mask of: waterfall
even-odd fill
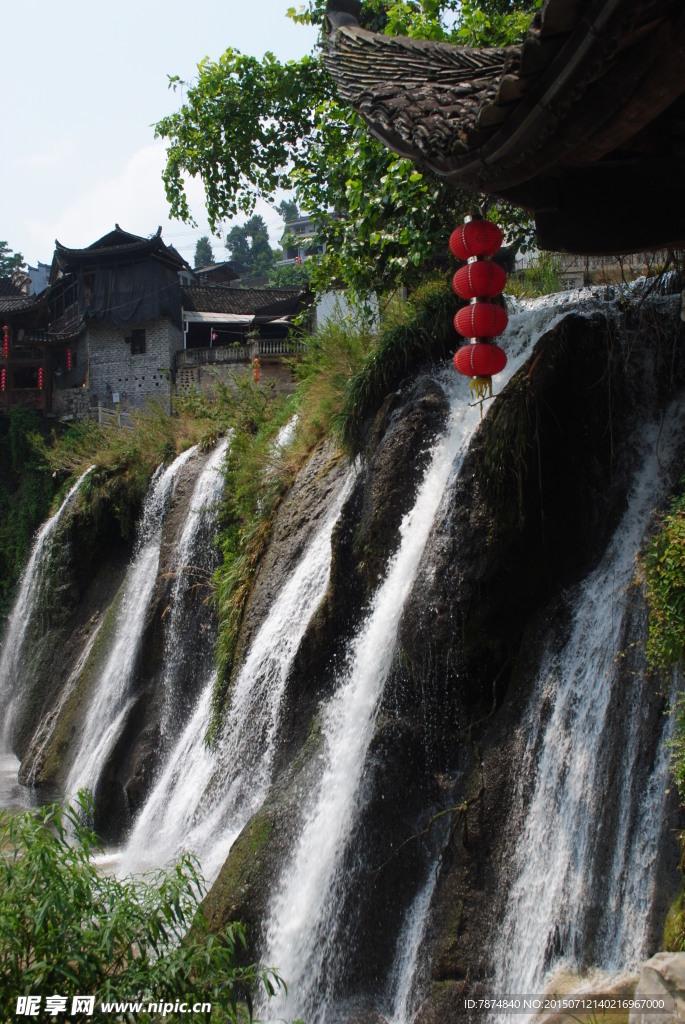
[[[290,990],[259,1009],[273,1020],[283,1017],[304,1016],[310,1024],[325,1021],[328,998],[326,970],[336,938],[336,910],[345,884],[340,872],[341,857],[354,822],[356,801],[363,765],[373,734],[376,715],[391,663],[400,616],[441,498],[457,457],[464,453],[478,418],[460,396],[452,406],[450,428],[437,444],[412,510],[405,516],[400,529],[401,541],[369,614],[353,642],[336,692],[323,710],[324,766],[318,789],[308,806],[290,861],[286,864],[273,904],[267,928],[265,961],[277,964]]]
[[[479,421],[478,413],[469,406],[468,383],[448,370],[452,395],[450,421],[446,432],[436,444],[413,509],[405,517],[400,530],[400,546],[375,597],[372,609],[351,644],[335,694],[323,709],[324,762],[320,780],[306,807],[299,837],[284,868],[271,904],[263,956],[266,962],[277,964],[289,987],[288,992],[259,1007],[268,1020],[301,1015],[311,1024],[324,1024],[334,1013],[336,970],[334,951],[345,945],[335,926],[347,890],[342,861],[360,809],[360,783],[365,759],[373,735],[376,715],[393,658],[396,631],[447,482],[456,473]],[[508,369],[493,380],[497,391],[520,366],[539,337],[577,307],[574,297],[566,294],[563,301],[549,305],[536,300],[515,304],[511,311],[508,329],[502,340],[508,356]],[[397,981],[392,1010],[400,1021],[411,995],[418,956],[403,963],[405,951],[399,948],[392,975],[404,978],[405,994]],[[416,905],[425,922],[430,898]],[[578,311],[589,316],[591,308]]]
[[[0,713],[2,720],[0,731],[0,751],[6,752],[9,746],[14,710],[18,696],[16,685],[20,675],[20,666],[25,656],[25,644],[27,629],[40,605],[46,582],[46,572],[51,553],[54,536],[64,512],[85,479],[95,467],[89,467],[70,489],[56,513],[44,523],[37,533],[29,559],[21,580],[17,597],[12,608],[4,634],[2,652],[0,656]]]
[[[502,995],[543,993],[553,971],[560,966],[578,970],[585,965],[589,949],[597,966],[612,970],[635,964],[645,954],[654,876],[653,867],[663,823],[669,763],[663,742],[664,724],[650,740],[653,750],[648,783],[643,790],[635,763],[639,749],[645,745],[643,717],[653,684],[643,672],[620,673],[621,644],[625,642],[624,622],[635,561],[652,509],[662,500],[670,482],[662,466],[677,442],[679,411],[672,406],[663,425],[642,426],[636,448],[641,449],[642,467],[635,477],[627,509],[598,567],[577,590],[570,634],[561,652],[549,651],[543,660],[527,713],[527,745],[521,769],[520,802],[527,779],[532,779],[532,791],[514,853],[513,883],[495,949],[495,990]]]
[[[216,527],[218,508],[224,489],[225,481],[222,469],[230,439],[226,438],[215,447],[198,477],[191,498],[187,518],[173,555],[174,579],[169,612],[165,617],[164,706],[161,726],[163,738],[170,733],[175,736],[177,720],[182,719],[187,711],[184,692],[188,688],[188,682],[204,670],[207,663],[213,661],[214,633],[203,628],[203,638],[189,636],[189,625],[193,620],[193,611],[198,602],[192,598],[195,586],[203,587],[207,585],[216,561],[216,554],[211,544]],[[200,651],[197,644],[201,638],[204,642]]]
[[[159,469],[153,478],[145,502],[133,559],[123,585],[111,645],[95,685],[85,719],[79,748],[74,758],[66,784],[66,794],[73,795],[83,787],[94,791],[108,755],[117,739],[133,699],[131,685],[145,623],[145,615],[157,579],[164,517],[180,471],[197,450],[193,447],[182,454],[165,470]]]
[[[388,987],[390,1008],[387,1017],[388,1024],[410,1024],[418,1007],[416,984],[419,971],[421,951],[425,935],[430,905],[438,876],[438,865],[436,862],[431,868],[427,879],[408,909],[397,943],[397,952]]]
[[[244,662],[233,685],[230,706],[216,753],[207,749],[204,739],[210,719],[215,674],[211,672],[190,720],[168,760],[134,828],[123,857],[124,868],[165,861],[185,848],[192,851],[199,858],[205,878],[211,882],[216,876],[232,844],[251,815],[263,802],[270,780],[280,720],[281,704],[291,665],[308,624],[325,593],[329,581],[331,536],[341,509],[352,488],[355,472],[349,471],[330,508],[253,639]]]

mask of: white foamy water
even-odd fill
[[[80,744],[67,779],[65,790],[70,797],[83,787],[94,791],[106,759],[119,734],[133,700],[130,688],[145,623],[145,616],[157,577],[162,536],[163,521],[179,472],[197,450],[192,448],[181,454],[165,471],[158,471],[150,485],[139,530],[136,553],[124,581],[110,648],[93,690],[85,720]]]
[[[21,667],[24,656],[26,632],[41,598],[55,533],[64,512],[84,480],[94,469],[90,466],[69,491],[57,512],[37,532],[29,560],[22,577],[17,595],[4,634],[2,651],[0,655],[0,713],[2,720],[0,731],[0,750],[7,752],[14,711],[21,696]]]
[[[374,732],[376,717],[393,657],[395,640],[404,604],[412,586],[430,531],[448,482],[457,471],[479,420],[478,410],[469,405],[468,381],[455,375],[450,377],[453,396],[447,430],[434,446],[430,462],[413,506],[400,525],[400,547],[388,566],[387,576],[378,590],[368,616],[351,643],[335,694],[322,710],[324,743],[323,765],[320,783],[308,801],[298,839],[282,874],[270,909],[263,959],[277,966],[289,989],[258,1008],[260,1015],[271,1021],[303,1015],[309,1024],[323,1024],[329,1017],[334,996],[328,986],[340,939],[335,930],[346,888],[341,862],[359,810],[359,787],[366,756]],[[529,312],[512,315],[503,343],[509,358],[507,370],[493,379],[496,393],[524,361],[536,338],[564,313],[542,311],[531,329]],[[412,956],[398,972],[412,975],[397,984],[396,1013],[409,1001],[417,958]],[[429,900],[420,909],[426,914]]]
[[[322,522],[253,639],[246,658],[234,683],[229,708],[217,751],[208,751],[204,739],[210,719],[214,672],[207,681],[191,719],[171,755],[134,828],[122,859],[124,869],[162,862],[186,849],[191,851],[199,858],[206,881],[213,882],[232,844],[251,815],[260,807],[268,789],[280,722],[281,705],[290,668],[309,621],[325,594],[330,574],[330,547],[332,531],[356,476],[351,469]]]
[[[195,483],[185,524],[173,554],[174,582],[170,599],[170,610],[166,618],[164,670],[164,685],[165,700],[161,726],[163,737],[174,724],[171,720],[176,711],[174,697],[182,684],[184,673],[193,672],[193,666],[188,664],[187,646],[192,654],[196,653],[195,646],[185,627],[191,604],[187,599],[187,592],[196,586],[206,593],[215,561],[212,543],[220,503],[225,485],[223,466],[230,441],[228,437],[218,443],[210,454]]]
[[[431,868],[427,879],[410,906],[397,943],[397,953],[389,984],[390,1010],[387,1018],[388,1024],[410,1024],[419,1005],[416,988],[417,977],[419,972],[420,960],[428,919],[430,905],[437,881],[437,864]]]
[[[540,670],[537,685],[528,710],[528,738],[522,774],[525,779],[533,771],[534,786],[515,854],[514,880],[494,955],[497,970],[493,989],[503,994],[541,993],[556,968],[579,968],[590,939],[597,939],[599,967],[613,969],[633,964],[644,955],[654,883],[654,865],[663,823],[665,793],[668,782],[668,757],[662,746],[644,793],[635,792],[634,762],[640,745],[644,676],[633,675],[630,692],[617,690],[621,679],[617,667],[627,600],[626,591],[634,573],[635,559],[651,513],[670,484],[668,474],[662,467],[682,428],[682,416],[674,406],[664,424],[640,429],[642,468],[635,479],[627,510],[598,568],[583,583],[576,598],[571,633],[561,653],[550,652]],[[606,903],[603,922],[598,923],[597,908],[591,907],[591,881],[599,869],[595,862],[601,839],[606,845],[608,828],[614,845],[608,875],[603,878]],[[614,745],[616,707],[620,707],[623,749],[617,807],[606,807],[608,757]],[[587,936],[588,914],[595,922],[596,934]],[[541,707],[552,705],[552,712],[540,719]],[[636,830],[628,827],[636,816],[639,824]]]

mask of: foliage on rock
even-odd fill
[[[351,375],[345,387],[344,402],[338,419],[342,441],[352,454],[358,454],[363,446],[363,426],[366,419],[378,409],[387,395],[397,387],[403,379],[430,361],[446,358],[455,347],[455,335],[452,322],[457,303],[445,281],[437,280],[422,286],[406,305],[396,307],[379,332],[375,343],[358,369]]]
[[[0,425],[0,618],[8,610],[14,589],[29,555],[33,534],[43,519],[47,516],[55,490],[55,481],[37,458],[30,438],[42,435],[42,420],[35,411],[18,405]]]
[[[681,661],[685,647],[685,492],[672,499],[669,511],[662,517],[659,531],[648,548],[644,560],[649,610],[649,635],[647,647],[648,664],[653,668],[668,668]]]

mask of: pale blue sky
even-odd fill
[[[122,228],[146,236],[162,225],[164,240],[172,242],[192,265],[196,239],[207,231],[200,185],[192,189],[193,209],[199,231],[169,220],[160,174],[164,163],[164,144],[155,138],[151,125],[180,104],[179,95],[168,90],[168,73],[191,80],[202,57],[218,58],[228,45],[260,57],[268,49],[282,59],[299,58],[315,46],[317,31],[294,24],[284,16],[289,6],[298,6],[297,0],[188,0],[121,0],[115,5],[95,3],[91,0],[35,0],[31,3],[0,0],[0,39],[2,43],[2,137],[0,237],[32,264],[51,261],[55,238],[69,247],[86,246],[119,223]],[[282,225],[276,213],[260,206],[276,244]],[[227,255],[222,242],[212,241],[218,261]]]

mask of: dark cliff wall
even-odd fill
[[[437,517],[401,620],[392,668],[362,780],[359,811],[345,866],[349,894],[341,909],[338,995],[362,1000],[371,1022],[388,977],[405,911],[436,863],[439,871],[427,937],[432,987],[418,1020],[422,1024],[447,1024],[460,1018],[456,998],[462,990],[476,991],[492,974],[491,945],[509,882],[504,854],[520,824],[514,798],[523,742],[520,722],[542,650],[566,637],[575,586],[597,564],[623,511],[635,464],[633,444],[640,422],[657,419],[685,379],[684,340],[675,300],[649,304],[567,316],[542,337],[531,356],[490,409]],[[330,584],[297,652],[287,686],[272,788],[264,805],[243,830],[205,902],[209,919],[218,925],[236,917],[245,920],[253,947],[258,951],[275,881],[301,822],[303,795],[316,777],[321,740],[320,703],[330,693],[351,637],[362,622],[399,542],[398,527],[415,498],[435,438],[444,428],[449,406],[438,380],[440,368],[431,367],[394,391],[366,427],[366,450],[333,536]],[[89,692],[105,651],[131,546],[122,541],[113,512],[89,519],[77,505],[65,524],[49,597],[27,675],[26,697],[14,737],[24,776],[44,785],[63,783],[78,739]],[[116,840],[144,800],[152,778],[173,737],[161,733],[167,610],[172,582],[166,576],[199,464],[182,477],[165,525],[160,573],[147,618],[133,689],[136,697],[103,773],[97,797],[97,823],[106,836]],[[238,662],[341,484],[347,465],[330,444],[317,449],[277,513],[271,544],[261,563],[244,618]],[[179,700],[191,703],[198,680],[197,658],[211,659],[212,616],[200,602],[184,626],[185,681]],[[58,700],[90,630],[109,615],[79,683],[63,707]],[[654,929],[675,883],[675,849],[665,847]],[[636,590],[629,632],[643,629],[644,603]],[[663,706],[657,695],[645,710],[646,727],[659,720]],[[54,647],[69,653],[51,671]]]
[[[673,302],[659,305],[656,324],[643,311],[623,317],[615,307],[591,316],[571,315],[542,337],[531,357],[506,388],[479,429],[441,517],[436,522],[402,618],[393,667],[363,779],[362,806],[346,867],[352,895],[342,911],[341,935],[355,935],[342,954],[346,961],[339,995],[371,1001],[384,989],[403,915],[441,848],[440,871],[428,937],[435,988],[420,1016],[421,1023],[458,1019],[455,993],[491,975],[490,947],[507,880],[498,866],[502,850],[516,828],[511,802],[522,740],[517,728],[550,623],[562,642],[569,606],[562,596],[597,563],[624,508],[634,464],[631,441],[641,416],[656,417],[682,382],[682,331]],[[235,846],[207,902],[215,921],[244,916],[257,945],[274,878],[298,821],[298,800],[286,797],[305,782],[316,747],[317,710],[355,625],[359,622],[397,544],[397,525],[411,504],[432,439],[445,422],[446,402],[431,376],[408,381],[368,426],[367,458],[334,533],[331,583],[325,600],[302,642],[289,685],[289,710],[272,797]],[[665,851],[664,894],[675,886],[675,850]],[[649,713],[656,722],[663,708],[657,697]]]

